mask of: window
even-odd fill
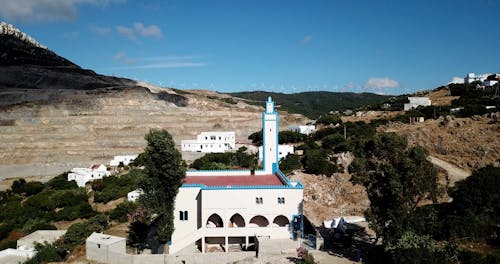
[[[188,219],[188,211],[179,211],[179,216],[181,221],[187,221]]]
[[[210,139],[212,140],[216,140],[216,136],[211,136]]]
[[[101,244],[97,244],[98,248],[101,248]]]
[[[263,198],[261,197],[256,197],[256,204],[263,204]]]
[[[278,197],[277,200],[278,200],[278,204],[285,204],[285,198],[283,197]]]

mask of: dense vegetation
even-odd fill
[[[128,192],[135,190],[138,186],[138,182],[140,178],[144,175],[143,171],[138,169],[132,169],[125,174],[120,176],[112,177],[106,177],[102,179],[94,180],[91,185],[94,192],[94,202],[102,203],[106,203],[113,200],[126,196]]]
[[[255,169],[257,166],[257,160],[255,155],[245,153],[246,149],[247,148],[243,147],[236,152],[214,153],[209,153],[200,158],[196,159],[189,167],[199,170],[216,170],[239,169]]]
[[[244,92],[232,93],[229,95],[249,100],[257,105],[262,105],[262,102],[266,101],[268,96],[272,96],[274,101],[279,102],[280,109],[288,112],[302,114],[312,119],[315,119],[320,116],[331,111],[342,111],[348,109],[353,109],[365,106],[369,104],[374,104],[386,100],[388,96],[379,95],[371,93],[363,93],[359,94],[355,93],[339,93],[322,91],[316,92],[307,92],[288,94],[259,91],[254,91],[252,92]]]
[[[500,168],[489,167],[481,169],[455,187],[449,193],[453,199],[452,203],[421,205],[423,201],[435,202],[439,193],[435,168],[426,160],[427,152],[419,147],[408,147],[406,140],[394,134],[377,134],[363,145],[350,168],[353,173],[352,182],[366,186],[371,206],[365,214],[372,228],[382,240],[382,246],[374,246],[368,256],[368,263],[455,263],[459,261],[463,263],[498,263],[500,256],[497,252],[489,255],[468,251],[457,245],[470,241],[483,241],[492,246],[499,245],[500,241],[496,234],[500,220],[500,195],[497,190],[500,186]]]

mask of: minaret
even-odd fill
[[[274,109],[274,102],[270,96],[266,103],[266,109],[263,115],[262,121],[263,123],[263,169],[266,173],[273,174],[277,172],[278,168],[278,113]]]

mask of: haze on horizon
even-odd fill
[[[45,0],[31,1],[1,0],[0,20],[13,24],[58,54],[85,68],[92,69],[101,74],[121,76],[149,82],[156,85],[188,89],[208,89],[222,92],[260,90],[289,93],[306,91],[365,92],[392,94],[408,93],[423,89],[430,89],[448,83],[455,77],[463,77],[468,71],[480,74],[500,71],[500,57],[498,53],[500,29],[500,0],[469,0],[349,1],[345,0],[325,1],[167,1],[95,0]]]

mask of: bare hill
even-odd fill
[[[1,22],[0,27],[0,178],[55,175],[76,166],[86,166],[94,162],[108,162],[113,155],[136,153],[140,153],[145,145],[144,135],[152,128],[167,129],[178,143],[183,139],[193,138],[200,131],[221,130],[235,131],[237,140],[246,142],[248,135],[260,128],[262,107],[248,105],[237,99],[227,100],[228,95],[209,94],[205,91],[181,91],[159,87],[126,79],[100,75],[90,70],[82,69],[75,64],[57,55],[11,25]],[[285,127],[291,123],[302,123],[307,119],[302,116],[280,113],[280,126]]]

